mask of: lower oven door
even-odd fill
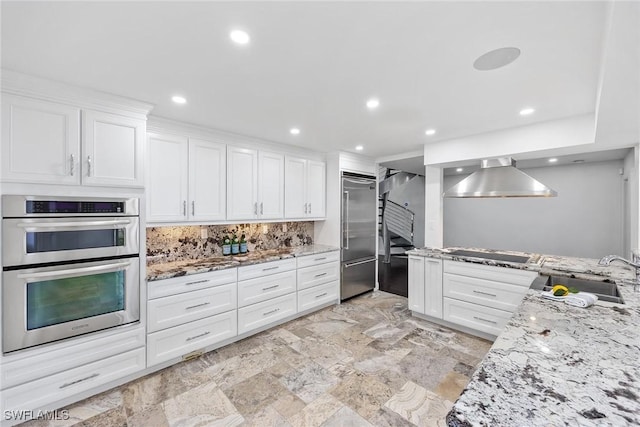
[[[69,264],[52,267],[44,267],[3,272],[2,295],[2,317],[3,353],[9,352],[137,321],[139,320],[140,298],[139,257],[132,257],[101,261]]]

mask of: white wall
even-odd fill
[[[639,207],[640,201],[638,183],[638,162],[639,150],[636,145],[624,159],[623,192],[623,251],[622,256],[631,259],[631,250],[639,248],[638,244],[639,222]]]
[[[615,161],[537,168],[523,170],[527,173],[558,192],[558,197],[550,198],[457,199],[453,198],[444,198],[444,246],[476,247],[593,258],[598,258],[608,254],[623,254],[623,176],[619,175],[624,161]],[[464,176],[446,176],[443,187],[447,189],[461,180]]]

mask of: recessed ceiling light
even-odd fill
[[[184,104],[186,103],[186,99],[184,97],[175,95],[171,98],[174,103],[180,104]]]
[[[550,163],[554,163],[558,161],[558,159],[556,158],[552,158],[548,159],[548,162]]]
[[[504,47],[487,52],[476,59],[473,64],[474,68],[481,71],[485,71],[492,70],[506,66],[516,60],[520,55],[520,49],[513,47]]]
[[[431,136],[435,134],[436,132],[436,130],[434,129],[429,129],[425,131],[425,133],[427,136]]]
[[[523,116],[528,115],[529,115],[535,112],[535,109],[531,108],[524,108],[518,113]]]
[[[359,145],[354,148],[358,151],[361,151],[365,148],[361,145]]]
[[[235,30],[230,32],[230,37],[232,41],[238,44],[244,45],[249,43],[250,39],[250,37],[248,33],[244,31],[240,30]]]
[[[296,128],[292,128],[291,127],[290,132],[292,135],[296,135],[300,134],[300,129]]]
[[[461,168],[458,168],[457,167],[456,172],[461,172],[465,169]]]
[[[366,104],[367,108],[372,109],[374,109],[378,107],[380,103],[378,99],[374,98],[370,99],[369,99]]]

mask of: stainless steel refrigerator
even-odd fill
[[[375,287],[376,248],[377,232],[377,202],[376,181],[375,177],[343,172],[341,185],[342,195],[341,223],[342,227],[341,266],[341,301],[371,290]]]

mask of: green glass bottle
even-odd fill
[[[231,255],[231,241],[229,237],[225,235],[223,239],[223,243],[222,248],[223,256]]]
[[[238,254],[239,252],[239,240],[236,234],[234,234],[232,238],[231,245],[231,254]]]

